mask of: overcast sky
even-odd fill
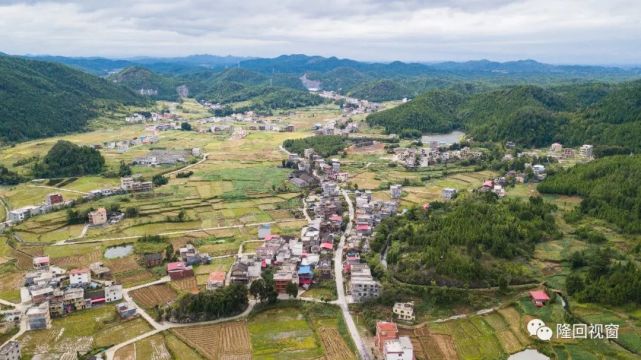
[[[502,61],[529,58],[551,63],[602,64],[641,64],[641,0],[521,0],[436,0],[432,1],[360,0],[278,0],[49,0],[14,1],[0,0],[0,51],[12,54],[46,54],[76,56],[132,57],[137,56],[179,56],[193,54],[204,54],[271,57],[283,54],[301,53],[376,61],[428,61],[486,59]]]

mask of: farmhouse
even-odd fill
[[[167,264],[167,272],[171,280],[178,280],[193,276],[194,275],[193,270],[191,266],[187,266],[184,262],[175,262]]]
[[[541,307],[545,305],[549,302],[550,298],[544,290],[536,290],[534,291],[530,291],[530,296],[532,300],[532,301],[537,307]]]
[[[105,302],[112,302],[116,301],[121,300],[123,296],[122,292],[123,288],[122,285],[118,284],[114,284],[107,286],[104,289]]]
[[[150,181],[141,181],[137,180],[133,177],[121,177],[121,188],[126,191],[135,192],[146,192],[153,191],[153,183]]]
[[[29,308],[26,313],[28,329],[31,330],[43,329],[47,329],[51,327],[51,320],[49,310],[49,302],[45,302],[39,305]]]
[[[95,226],[100,225],[102,225],[106,223],[108,219],[107,216],[107,212],[105,208],[100,208],[96,210],[88,213],[88,220],[90,224]]]
[[[48,256],[41,256],[39,257],[34,257],[32,261],[34,269],[39,270],[48,269],[50,264],[50,260]]]
[[[216,272],[212,272],[209,274],[208,281],[206,286],[207,290],[215,290],[223,287],[225,282],[226,274],[225,272],[217,271]]]
[[[20,208],[9,211],[8,216],[8,220],[16,223],[21,222],[32,216],[40,214],[40,208],[36,206],[28,206]]]
[[[386,341],[390,340],[394,340],[398,338],[398,328],[396,324],[392,322],[378,321],[376,324],[376,332],[375,343],[379,350],[384,351],[384,346]]]
[[[64,201],[63,196],[59,193],[51,193],[53,194],[48,194],[45,199],[45,203],[49,206],[53,206],[58,204],[62,204]]]
[[[387,340],[384,345],[384,352],[385,360],[414,360],[413,346],[409,337],[407,336],[402,336],[397,339]]]
[[[408,302],[406,303],[395,303],[393,307],[393,313],[397,316],[399,320],[410,321],[415,320],[414,309],[414,302]]]
[[[144,265],[148,268],[149,268],[161,265],[163,261],[163,255],[160,253],[147,253],[143,255],[143,259]]]
[[[123,302],[116,305],[116,309],[120,317],[124,319],[130,318],[136,315],[136,307],[132,304],[125,302]]]
[[[69,279],[70,285],[85,285],[90,283],[91,281],[91,275],[90,270],[85,268],[86,269],[74,269],[69,272]]]
[[[93,277],[99,279],[106,279],[111,278],[111,270],[107,267],[101,262],[96,262],[89,265],[89,268]]]
[[[286,293],[286,288],[289,283],[293,283],[297,282],[296,276],[290,271],[282,270],[276,273],[275,273],[273,277],[274,281],[274,286],[277,292],[281,294]]]

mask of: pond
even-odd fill
[[[511,355],[508,359],[509,360],[550,360],[550,358],[534,349],[527,349],[520,352]]]
[[[425,146],[429,145],[432,141],[436,141],[443,145],[449,145],[454,143],[458,143],[465,135],[465,133],[460,131],[453,131],[446,134],[431,134],[423,135],[421,141]]]
[[[108,259],[112,259],[124,257],[129,255],[133,253],[134,248],[132,244],[125,244],[127,245],[123,245],[115,246],[107,248],[104,254],[104,257]]]

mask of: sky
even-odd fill
[[[201,54],[270,57],[286,54],[301,54],[331,56],[367,61],[410,61],[423,62],[486,59],[498,61],[529,59],[558,64],[601,64],[624,65],[641,64],[641,0],[432,0],[353,0],[278,0],[40,0],[20,1],[0,0],[0,51],[12,54],[118,57],[157,56],[169,57]]]

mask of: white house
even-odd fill
[[[413,347],[410,338],[407,336],[402,336],[397,339],[387,340],[384,346],[384,352],[385,360],[414,360]]]
[[[415,320],[414,309],[414,302],[408,302],[406,303],[395,303],[393,307],[393,312],[400,320],[411,321]]]
[[[112,302],[116,301],[121,300],[123,296],[122,291],[122,285],[118,285],[115,284],[108,286],[105,287],[105,301],[108,302]]]
[[[70,285],[85,285],[90,283],[91,281],[91,275],[90,270],[85,268],[86,269],[74,269],[69,272],[69,277]]]

